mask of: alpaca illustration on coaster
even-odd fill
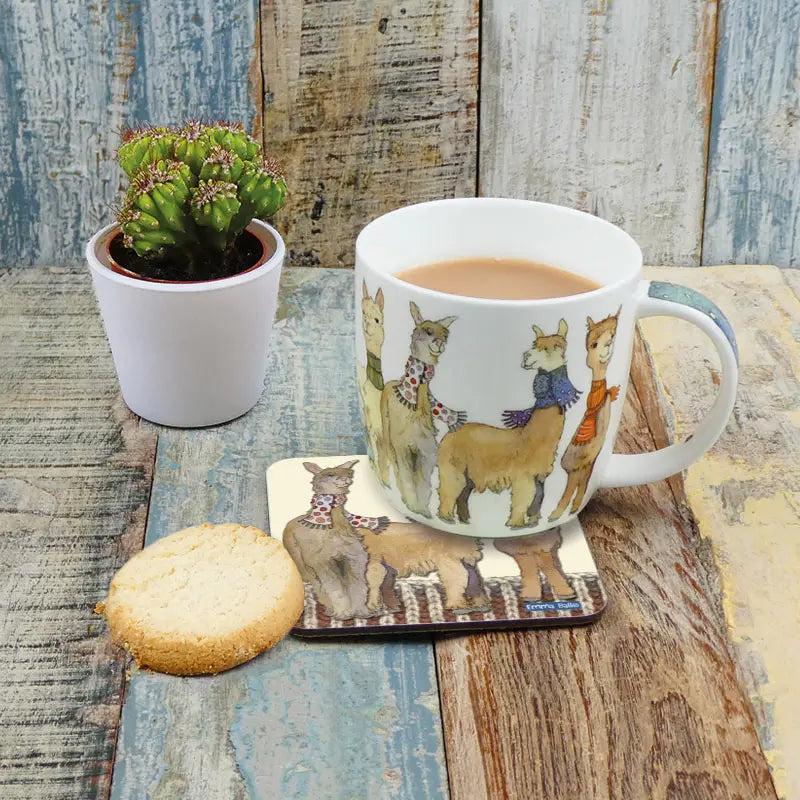
[[[436,321],[424,319],[413,300],[410,304],[410,312],[415,325],[411,339],[411,352],[402,378],[385,384],[381,399],[381,413],[383,424],[383,440],[403,502],[410,510],[430,518],[431,477],[436,464],[437,442],[434,421],[438,420],[447,425],[451,431],[463,425],[466,419],[465,412],[448,409],[431,394],[430,383],[434,376],[435,367],[446,347],[450,326],[457,318],[449,317]]]
[[[540,574],[543,575],[555,598],[559,600],[569,600],[577,598],[575,591],[569,583],[560,562],[558,552],[562,542],[560,526],[540,533],[525,536],[492,540],[497,550],[513,558],[519,567],[521,578],[521,599],[536,602],[542,600],[542,584]]]
[[[606,377],[615,339],[621,307],[614,316],[610,316],[596,323],[588,316],[586,341],[587,355],[586,363],[591,369],[593,378],[590,392],[587,398],[587,409],[576,432],[561,459],[561,465],[568,475],[567,484],[558,506],[550,516],[550,522],[559,519],[565,512],[571,499],[570,514],[576,513],[581,505],[597,458],[604,444],[610,421],[611,405],[618,397],[620,386],[607,388]]]
[[[368,617],[366,580],[367,556],[360,533],[363,528],[382,532],[390,522],[387,517],[362,517],[345,511],[344,504],[353,480],[353,466],[358,460],[352,460],[337,466],[324,469],[311,462],[304,462],[303,466],[313,475],[312,482],[313,494],[310,508],[303,514],[289,521],[284,530],[282,541],[295,562],[304,580],[311,585],[317,598],[333,617],[344,619],[355,617]]]
[[[446,521],[454,521],[456,512],[460,522],[469,522],[469,499],[472,492],[489,490],[496,493],[511,488],[511,506],[507,526],[516,528],[538,524],[546,479],[553,470],[556,452],[564,426],[565,412],[578,398],[580,393],[569,380],[566,367],[567,323],[562,319],[555,334],[547,335],[534,324],[535,340],[523,356],[522,368],[537,372],[533,381],[534,405],[527,410],[503,412],[505,429],[481,423],[469,423],[443,437],[438,456],[439,478],[439,517]]]
[[[298,567],[304,580],[310,584],[317,598],[334,618],[368,617],[396,608],[395,579],[437,573],[445,594],[445,607],[452,610],[476,611],[488,609],[489,603],[477,565],[483,556],[481,540],[439,532],[418,523],[389,522],[388,517],[369,517],[348,512],[345,503],[353,482],[353,466],[358,461],[349,461],[338,466],[324,469],[311,462],[304,462],[305,469],[312,473],[313,495],[310,510],[290,521],[284,529],[283,542]]]
[[[370,612],[383,608],[389,611],[398,610],[395,582],[397,578],[437,574],[444,593],[444,607],[452,611],[472,612],[489,610],[490,604],[477,564],[483,557],[481,539],[438,531],[420,523],[412,522],[407,523],[391,522],[383,532],[364,531],[363,539],[368,555],[366,578],[368,593],[367,606]]]
[[[384,388],[381,360],[381,354],[384,341],[384,298],[382,290],[378,289],[374,298],[370,297],[365,280],[362,285],[362,326],[366,349],[366,368],[359,368],[358,386],[366,435],[369,458],[381,482],[387,486],[389,482],[387,452],[382,440],[383,436],[383,427],[381,417],[381,395]]]

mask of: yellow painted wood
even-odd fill
[[[797,666],[800,662],[800,377],[800,273],[771,266],[728,266],[698,269],[649,267],[648,277],[686,284],[708,295],[724,310],[737,333],[741,362],[740,386],[736,409],[724,435],[710,452],[686,472],[685,487],[700,533],[709,542],[721,579],[721,598],[740,680],[750,695],[758,727],[759,738],[769,762],[779,797],[800,797],[800,694],[797,690]],[[642,323],[678,435],[686,435],[709,406],[714,395],[718,363],[712,345],[690,325],[670,318],[651,318]]]

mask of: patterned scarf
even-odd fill
[[[306,526],[320,529],[333,527],[331,513],[333,509],[343,505],[346,501],[346,494],[313,494],[310,512],[301,520]],[[365,528],[380,534],[389,524],[389,518],[385,516],[377,517],[370,517],[353,514],[343,509],[343,513],[352,527],[357,528]]]
[[[569,408],[579,399],[581,392],[575,388],[569,379],[566,364],[549,372],[540,369],[533,381],[533,391],[536,402],[534,406],[524,410],[503,412],[503,421],[506,427],[511,428],[524,427],[530,421],[533,411],[558,405],[562,412]]]
[[[608,397],[611,403],[617,399],[619,392],[619,385],[607,390],[606,379],[592,381],[591,389],[587,399],[587,410],[571,444],[578,445],[586,444],[595,438],[597,431],[597,415]]]
[[[434,375],[434,365],[427,364],[411,355],[406,364],[404,376],[395,389],[398,400],[410,409],[416,409],[419,386],[429,383]],[[459,428],[467,421],[466,412],[451,410],[438,401],[430,393],[431,410],[433,417],[445,423],[452,430]]]
[[[366,374],[370,382],[377,390],[382,391],[384,387],[384,382],[382,372],[381,358],[367,350],[367,359]]]

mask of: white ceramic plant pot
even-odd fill
[[[116,223],[101,230],[88,242],[86,253],[104,325],[108,337],[124,401],[134,413],[153,422],[174,427],[200,427],[222,423],[244,414],[257,403],[264,386],[269,340],[277,304],[278,287],[285,250],[281,237],[269,224],[255,220],[247,228],[265,244],[265,260],[255,268],[230,278],[194,283],[152,282],[113,272],[107,254],[107,243],[119,231]]]

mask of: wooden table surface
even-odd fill
[[[222,427],[190,431],[162,428],[141,421],[124,407],[85,269],[29,268],[0,273],[0,798],[21,798],[414,798],[743,798],[798,797],[800,778],[790,748],[797,736],[792,661],[800,651],[800,606],[795,571],[800,560],[796,490],[800,441],[797,275],[767,267],[669,270],[669,277],[704,288],[717,299],[740,332],[743,386],[734,418],[719,445],[683,479],[599,493],[581,517],[609,595],[609,609],[597,624],[584,628],[312,643],[290,637],[248,664],[218,676],[184,679],[133,671],[92,612],[116,569],[145,544],[191,523],[232,520],[267,528],[265,467],[282,457],[363,452],[351,360],[352,272],[297,268],[285,274],[264,396],[254,411]],[[633,452],[666,442],[674,428],[692,424],[713,391],[715,361],[678,324],[646,327],[663,385],[656,380],[646,347],[638,343],[617,451]]]

